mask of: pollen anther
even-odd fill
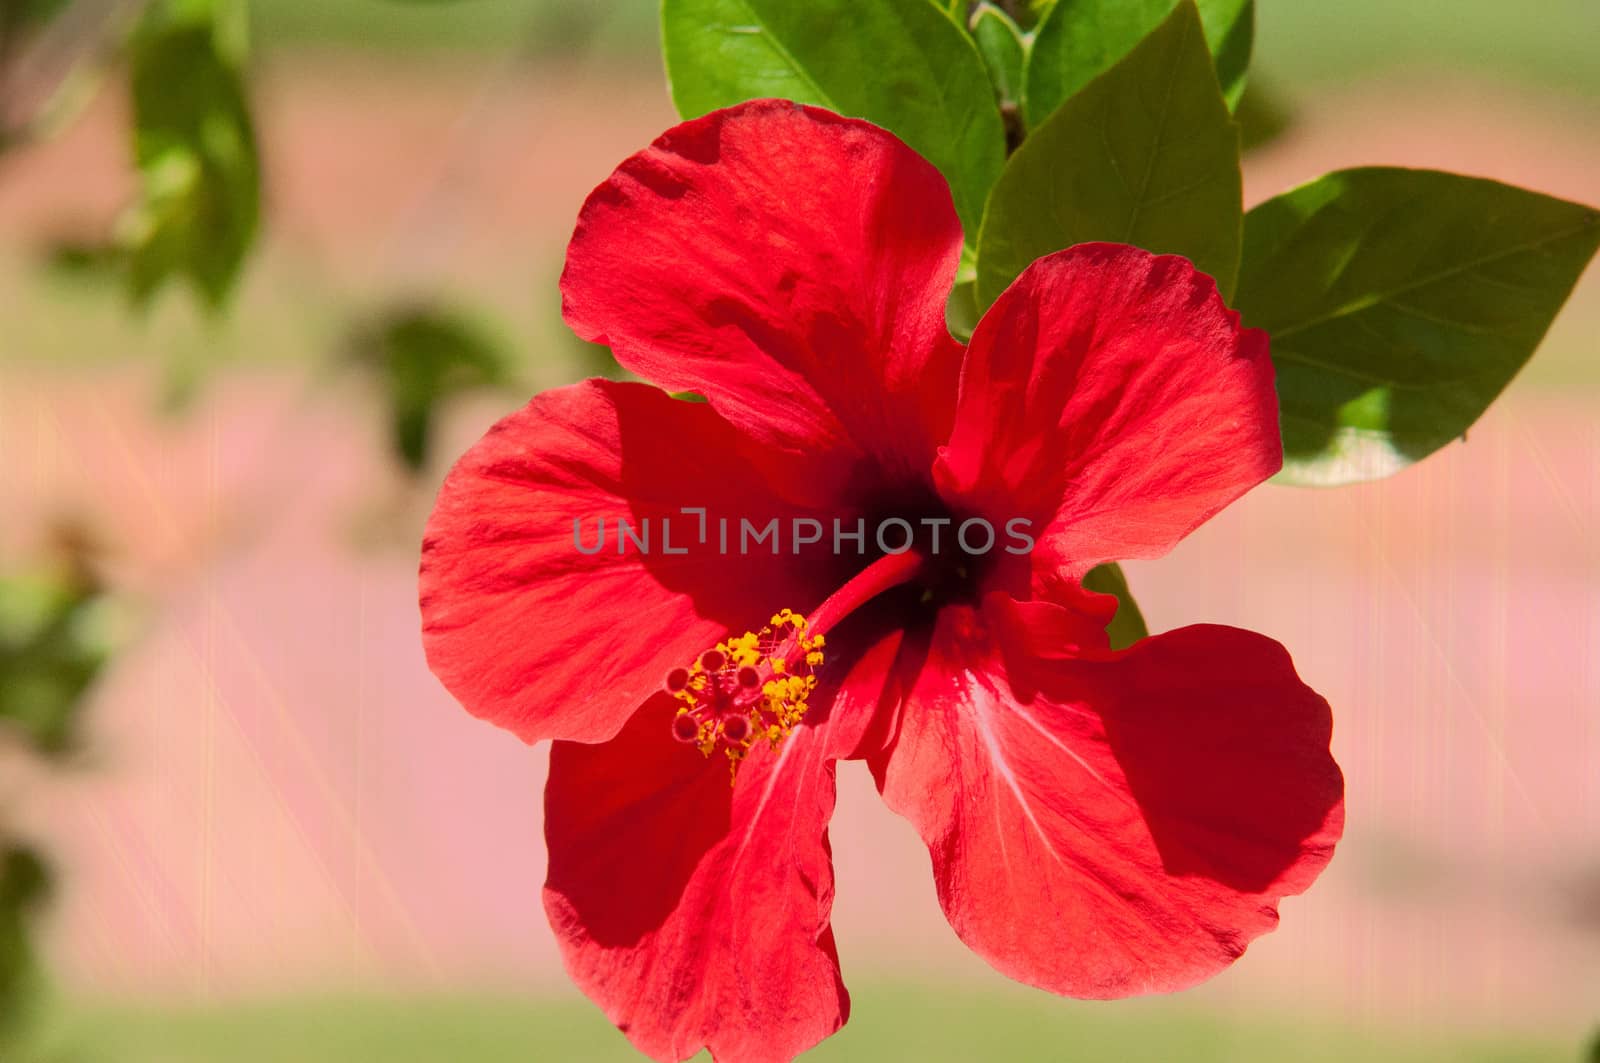
[[[733,637],[702,653],[691,667],[673,669],[663,685],[679,704],[673,723],[673,738],[696,746],[708,758],[720,745],[728,759],[733,777],[755,741],[764,739],[776,749],[805,716],[808,699],[817,686],[815,671],[824,661],[822,635],[807,636],[807,618],[786,608],[773,615],[769,624],[757,631]]]

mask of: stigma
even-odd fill
[[[664,688],[679,704],[671,726],[674,739],[695,746],[708,758],[720,748],[729,761],[731,778],[736,780],[740,763],[757,742],[765,741],[776,750],[806,715],[808,700],[818,683],[814,672],[824,661],[824,635],[809,633],[806,617],[784,608],[759,630],[731,638],[702,653],[692,665],[674,669],[665,679]]]

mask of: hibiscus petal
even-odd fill
[[[783,461],[795,491],[842,483],[871,465],[926,480],[937,445],[947,438],[961,350],[945,328],[945,306],[958,264],[962,237],[948,186],[937,170],[891,134],[868,123],[783,101],[764,100],[718,111],[676,127],[621,166],[585,203],[570,248],[562,284],[566,322],[583,338],[609,345],[623,366],[671,390],[695,390],[764,449],[762,461]]]
[[[1220,971],[1277,922],[1277,900],[1306,889],[1326,864],[1343,827],[1342,777],[1329,752],[1330,718],[1327,703],[1299,680],[1284,648],[1263,636],[1226,627],[1196,626],[1148,638],[1126,651],[1091,660],[1035,656],[1017,648],[1016,626],[1038,620],[997,594],[980,609],[947,609],[891,746],[871,760],[884,799],[914,824],[930,848],[942,906],[960,937],[1004,974],[1076,998],[1109,998],[1188,987]]]
[[[1225,306],[1213,282],[1184,259],[1113,244],[1087,244],[1038,260],[1006,291],[978,324],[963,367],[955,427],[936,474],[947,500],[1003,518],[1038,515],[1048,523],[1039,533],[1037,559],[1077,579],[1100,561],[1160,557],[1190,531],[1282,466],[1277,403],[1266,333],[1241,328],[1238,315]]]
[[[777,606],[808,610],[837,579],[825,562],[804,564],[760,552],[720,551],[715,524],[700,544],[700,519],[681,507],[707,507],[711,513],[786,519],[795,511],[773,499],[766,481],[743,460],[741,438],[705,404],[678,401],[650,386],[593,381],[544,393],[491,429],[459,462],[444,483],[424,536],[420,580],[424,646],[433,671],[470,712],[511,730],[530,743],[547,737],[600,742],[612,736],[672,669],[686,664],[727,635],[759,627]],[[620,536],[617,519],[626,518],[636,535],[649,520],[649,554]],[[592,555],[578,549],[574,521],[580,521],[584,549],[596,549],[598,519],[605,520],[605,546]],[[665,518],[670,518],[670,542],[662,539]]]
[[[604,745],[554,744],[546,796],[546,836],[551,856],[544,900],[570,975],[643,1052],[659,1060],[684,1060],[708,1046],[718,1060],[788,1061],[843,1025],[849,1008],[829,920],[834,884],[826,826],[834,806],[834,764],[828,727],[802,726],[776,751],[759,744],[745,760],[731,788],[725,760],[671,740],[671,700],[664,698],[647,705],[613,741]]]

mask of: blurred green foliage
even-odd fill
[[[501,339],[484,322],[462,310],[430,304],[415,304],[389,309],[356,329],[350,348],[353,361],[374,371],[383,384],[391,421],[391,443],[398,458],[414,474],[427,466],[434,423],[441,404],[472,390],[503,387],[512,382],[510,355]]]
[[[590,40],[615,55],[650,56],[657,50],[656,0],[459,0],[452,2],[431,0],[253,0],[254,22],[263,47],[372,50],[473,51],[486,49],[501,53],[509,43],[528,44],[535,50],[554,57],[572,44],[567,34],[575,19],[593,23],[582,42]]]
[[[1045,1061],[1068,1063],[1343,1063],[1359,1059],[1391,1063],[1574,1063],[1577,1034],[1513,1039],[1383,1028],[1358,1030],[1309,1022],[1223,1016],[1167,999],[1106,1004],[1073,1002],[1022,989],[971,986],[861,985],[854,984],[852,1018],[843,1031],[803,1057],[809,1063],[972,1063],[976,1061]],[[88,1055],[129,1063],[432,1063],[447,1059],[481,1063],[629,1063],[640,1058],[594,1007],[580,1000],[501,999],[480,995],[461,999],[433,997],[412,999],[330,998],[183,1010],[118,1006],[78,1008],[60,1016],[59,1027]]]
[[[32,941],[33,925],[50,893],[50,875],[41,858],[29,848],[11,844],[0,851],[0,1059],[14,1059],[32,1032],[31,1023],[39,1006],[42,990],[42,975]]]
[[[68,6],[70,0],[7,0],[0,8],[0,40],[11,39],[11,35],[30,32],[52,20]]]
[[[0,0],[0,155],[29,139],[31,115],[18,113],[14,98],[18,94],[14,66],[24,49],[40,30],[65,9],[67,0]]]
[[[72,752],[84,696],[111,656],[114,638],[110,602],[94,585],[78,577],[39,572],[0,577],[0,725],[20,735],[34,751],[48,756]]]
[[[134,300],[142,305],[170,279],[185,278],[208,307],[220,308],[232,290],[259,226],[260,164],[243,72],[247,41],[247,13],[241,0],[155,0],[132,36],[129,55],[135,156],[140,178],[140,197],[119,224],[119,242],[128,255],[129,284]]]
[[[17,744],[39,757],[58,759],[75,752],[85,697],[111,656],[115,637],[111,603],[91,571],[92,544],[80,529],[66,525],[55,530],[54,563],[16,574],[0,574],[0,744]],[[0,808],[0,1060],[15,1060],[28,1042],[44,981],[31,934],[50,892],[51,876],[40,854],[6,835],[6,808]]]
[[[1435,73],[1446,68],[1595,96],[1600,94],[1600,64],[1593,59],[1597,15],[1594,0],[1541,0],[1535,18],[1523,7],[1494,0],[1345,0],[1333,5],[1298,0],[1257,0],[1256,67],[1292,94],[1331,83],[1349,83],[1379,71]],[[409,3],[387,0],[253,0],[263,46],[429,49],[497,49],[540,11],[575,7],[574,0],[460,0],[456,3]],[[609,0],[599,42],[616,53],[649,54],[656,48],[656,0]],[[1047,4],[1017,4],[1021,11],[1038,11]]]

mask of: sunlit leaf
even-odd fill
[[[984,199],[1005,161],[1005,138],[989,75],[975,43],[943,7],[920,0],[662,0],[663,49],[674,101],[682,116],[693,117],[746,100],[767,97],[787,98],[869,120],[894,132],[941,170],[951,185],[956,207],[971,241],[981,221]]]
[[[1488,180],[1431,171],[1371,168],[1340,171],[1262,204],[1247,215],[1238,305],[1247,324],[1270,332],[1281,405],[1286,462],[1281,480],[1301,484],[1335,484],[1386,477],[1462,436],[1531,356],[1600,244],[1600,211]]]
[[[1242,206],[1237,131],[1219,92],[1194,5],[1184,0],[1170,18],[1120,62],[1081,91],[1034,130],[1008,162],[991,195],[978,245],[978,305],[985,308],[1035,259],[1082,242],[1111,241],[1184,256],[1216,280],[1226,297],[1237,274]]]

